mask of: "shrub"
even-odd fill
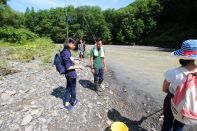
[[[48,58],[45,58],[44,62],[48,63],[50,62],[49,57],[50,55],[52,58],[52,52],[53,54],[55,47],[54,49],[54,44],[52,42],[49,38],[39,38],[34,41],[30,42],[26,42],[25,44],[13,44],[8,42],[0,41],[0,50],[6,49],[4,55],[7,59],[16,60],[27,62],[31,61],[38,57],[44,58],[44,57],[48,56]]]
[[[23,43],[29,41],[34,41],[37,37],[38,39],[38,36],[32,32],[26,29],[18,29],[11,27],[1,27],[0,30],[0,39],[2,39],[7,42],[16,43]]]

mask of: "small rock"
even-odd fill
[[[21,123],[21,125],[26,125],[31,122],[32,118],[32,116],[30,115],[28,115],[24,117]]]
[[[100,118],[98,119],[102,119],[101,115],[98,113],[95,115]]]
[[[97,96],[94,96],[94,100],[97,100]]]
[[[35,128],[31,125],[26,127],[25,126],[25,131],[31,131]]]
[[[7,104],[11,104],[14,100],[13,98],[10,98],[8,102],[7,103]]]
[[[104,89],[106,87],[102,84],[101,83],[101,88]]]
[[[44,118],[38,118],[39,122],[42,123],[46,123],[47,120]]]
[[[109,83],[105,83],[105,87],[108,88],[109,87]]]
[[[82,115],[83,121],[83,123],[86,123],[87,122],[86,118],[86,114],[85,111]]]
[[[29,104],[34,105],[35,103],[35,101],[33,101]]]
[[[4,84],[1,80],[0,82],[0,85]]]
[[[2,119],[1,121],[0,119],[0,128],[3,123]]]
[[[21,127],[18,125],[14,125],[12,129],[10,130],[13,131],[21,131]]]
[[[156,129],[155,128],[151,128],[151,131],[156,131]]]
[[[5,93],[11,96],[15,95],[16,93],[16,91],[15,90],[11,91],[10,90],[6,90]]]
[[[109,97],[105,97],[102,99],[106,100],[109,100]]]
[[[57,116],[58,114],[56,110],[55,109],[52,113],[52,116]]]
[[[23,92],[26,93],[27,93],[31,90],[29,89],[27,89]]]
[[[104,105],[100,102],[97,102],[97,105]]]
[[[21,94],[25,92],[23,90],[19,90],[19,94],[20,92]]]
[[[162,116],[159,116],[159,121],[163,121],[164,115],[160,115]]]
[[[127,89],[125,88],[122,90],[125,92],[127,92]]]
[[[39,109],[35,110],[33,110],[31,111],[31,115],[35,115],[39,113]]]
[[[8,104],[5,102],[1,102],[1,106],[4,106]]]
[[[145,106],[147,106],[147,104],[145,103],[142,104]]]
[[[108,120],[107,119],[107,124],[110,125],[112,124],[112,121]]]
[[[163,122],[163,118],[159,118],[160,123],[162,120]]]
[[[25,99],[29,98],[29,93],[25,95],[24,94],[23,99]]]
[[[36,89],[31,89],[30,92],[31,93],[35,92]]]
[[[23,106],[22,112],[26,112],[29,111],[29,106]]]
[[[30,107],[33,109],[39,108],[35,105],[31,105]]]
[[[42,131],[48,131],[48,126],[46,125],[42,125]]]
[[[47,124],[48,124],[54,119],[50,117],[50,118],[47,119]]]
[[[114,93],[110,90],[109,93],[112,94]]]
[[[0,94],[4,91],[0,89]]]
[[[8,101],[10,99],[10,95],[6,93],[2,93],[1,95],[1,99],[4,101]]]
[[[38,117],[42,115],[44,108],[43,110],[42,107],[36,115]]]
[[[51,86],[52,85],[48,84],[44,86],[47,88],[50,88]]]
[[[148,110],[146,110],[146,113],[150,113],[150,111]]]
[[[92,109],[93,108],[91,103],[89,103],[88,106],[88,108]]]
[[[164,115],[162,115],[158,117],[163,118],[164,118]]]

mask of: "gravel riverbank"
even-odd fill
[[[77,95],[80,102],[76,107],[75,112],[66,112],[63,108],[63,100],[65,89],[65,78],[57,73],[54,68],[50,67],[47,68],[42,65],[40,61],[36,60],[29,63],[24,63],[9,61],[9,65],[18,70],[18,72],[14,74],[5,76],[0,82],[0,94],[1,98],[0,117],[0,130],[5,131],[5,130],[22,131],[43,131],[47,130],[52,131],[99,131],[107,130],[114,121],[122,121],[126,123],[131,130],[159,130],[160,127],[158,114],[149,117],[145,117],[153,113],[158,109],[153,110],[149,107],[149,103],[141,103],[140,108],[136,107],[135,100],[128,100],[127,97],[128,93],[125,88],[117,83],[112,72],[106,73],[106,79],[103,85],[103,96],[98,96],[93,89],[92,80],[92,75],[88,66],[88,64],[84,64],[87,68],[82,71],[78,71],[79,76],[77,86]],[[150,101],[150,97],[146,99]]]

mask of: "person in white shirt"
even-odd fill
[[[184,129],[184,124],[175,119],[171,110],[171,97],[172,99],[178,86],[180,86],[186,79],[186,75],[183,73],[188,71],[191,72],[197,72],[197,67],[195,63],[195,59],[197,59],[197,40],[188,40],[184,42],[183,43],[181,49],[178,50],[171,53],[172,55],[177,57],[180,58],[178,62],[182,65],[179,67],[171,69],[164,73],[165,80],[164,80],[162,89],[164,90],[162,91],[168,94],[164,100],[164,120],[162,128],[162,131],[183,131]]]

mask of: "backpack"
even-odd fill
[[[63,59],[61,55],[62,52],[57,52],[59,53],[56,53],[54,60],[54,64],[56,68],[56,69],[59,73],[60,74],[66,74],[66,71],[65,66],[63,62]]]
[[[171,109],[173,113],[175,119],[185,124],[190,125],[196,125],[197,123],[197,73],[186,72],[182,72],[186,75],[186,80],[179,86],[177,88],[174,96],[171,100]]]

